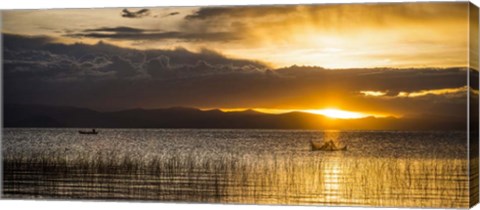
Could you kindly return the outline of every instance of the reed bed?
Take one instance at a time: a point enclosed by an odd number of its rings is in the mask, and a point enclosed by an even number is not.
[[[335,205],[425,207],[429,206],[459,208],[468,206],[468,168],[466,160],[450,159],[421,159],[353,158],[343,159],[296,156],[281,156],[273,154],[252,155],[239,153],[210,154],[182,153],[175,152],[152,155],[146,158],[111,151],[91,153],[80,153],[73,156],[58,152],[23,156],[8,154],[3,158],[4,176],[3,196],[15,198],[83,199],[146,200],[230,203],[281,204],[322,204]]]

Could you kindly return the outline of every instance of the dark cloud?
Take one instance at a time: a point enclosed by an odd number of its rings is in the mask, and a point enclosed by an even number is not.
[[[53,41],[54,40],[50,37],[42,36],[16,36],[2,33],[2,37],[3,39],[7,39],[9,41],[3,40],[3,47],[9,49],[15,50],[21,48],[27,48],[29,49],[42,46]]]
[[[383,22],[382,18],[397,18],[419,20],[425,20],[430,19],[434,20],[440,18],[455,18],[462,17],[465,12],[465,2],[437,3],[416,2],[407,4],[401,3],[350,4],[334,4],[300,5],[257,6],[209,7],[203,7],[192,14],[185,17],[188,20],[200,20],[234,18],[258,18],[270,16],[275,16],[278,20],[291,15],[298,15],[296,17],[301,17],[307,16],[316,21],[316,17],[321,16],[327,18],[330,14],[337,22],[343,19],[348,19],[356,15],[361,19],[380,18],[377,21]],[[348,21],[356,21],[351,19]]]
[[[149,30],[147,30],[141,29],[129,27],[103,27],[101,28],[88,29],[82,31],[84,32],[105,32],[122,33],[142,33]]]
[[[214,51],[204,49],[197,53],[189,51],[183,48],[179,48],[172,50],[152,50],[142,51],[117,47],[100,42],[95,45],[90,45],[76,44],[72,45],[58,44],[47,42],[43,39],[35,38],[29,38],[16,35],[4,34],[4,40],[7,44],[4,53],[4,64],[11,65],[7,71],[13,75],[20,71],[25,72],[39,72],[42,70],[62,65],[60,69],[65,69],[63,73],[55,76],[63,76],[70,70],[74,70],[75,75],[71,74],[67,76],[72,77],[86,75],[105,75],[104,72],[114,72],[107,75],[115,75],[129,78],[148,75],[145,69],[149,64],[161,58],[165,62],[165,67],[175,69],[179,72],[197,66],[199,61],[207,63],[209,68],[226,67],[237,69],[245,68],[250,66],[253,68],[263,69],[267,67],[259,62],[240,59],[230,59]],[[115,31],[119,28],[103,28],[98,30],[102,30]],[[192,72],[192,76],[200,75],[200,71]],[[91,74],[94,72],[100,72],[100,74]],[[50,75],[50,79],[57,78]],[[122,31],[126,30],[121,28]]]
[[[193,20],[197,19],[200,20],[204,20],[212,18],[223,17],[238,17],[242,18],[247,17],[262,17],[272,15],[285,15],[293,12],[297,12],[299,6],[291,5],[289,6],[276,6],[260,7],[256,6],[248,7],[237,7],[239,6],[231,7],[205,7],[201,8],[193,14],[185,16],[185,19],[189,20]]]
[[[148,9],[143,9],[136,11],[131,11],[127,9],[123,9],[122,12],[121,16],[127,18],[140,18],[145,17],[150,15],[150,10]]]
[[[66,36],[75,37],[84,37],[102,39],[132,40],[156,40],[173,39],[192,42],[206,41],[213,42],[225,42],[232,41],[240,39],[240,36],[234,33],[228,32],[206,32],[202,33],[173,31],[167,32],[149,32],[146,30],[130,28],[122,27],[117,28],[111,28],[91,30],[80,33],[67,34]],[[114,32],[112,33],[103,33],[105,32]]]
[[[259,30],[269,33],[275,33],[282,34],[289,30],[306,27],[313,27],[326,31],[342,31],[345,33],[357,33],[357,30],[366,30],[372,28],[380,27],[386,29],[397,29],[399,24],[405,27],[423,25],[428,28],[443,21],[452,22],[456,21],[460,22],[465,20],[466,16],[465,9],[469,5],[464,2],[440,3],[425,3],[420,2],[407,4],[391,3],[359,4],[335,4],[303,5],[257,6],[204,7],[200,8],[192,14],[185,16],[185,21],[182,26],[184,31],[220,31],[229,32],[233,34],[241,34],[244,40],[253,43],[265,41],[269,42],[279,37],[280,41],[285,37],[281,36],[274,36],[268,37],[264,41],[264,37],[255,33]]]
[[[179,12],[170,12],[172,13],[167,13],[169,14],[162,16],[165,17],[166,17],[178,15],[181,13]]]
[[[294,66],[287,68],[273,70],[257,61],[228,58],[216,52],[206,49],[199,52],[193,52],[180,48],[172,50],[148,50],[144,51],[117,47],[101,43],[94,45],[75,44],[71,45],[48,43],[43,38],[27,37],[3,34],[5,46],[4,53],[4,103],[17,103],[63,105],[85,107],[104,110],[121,109],[137,107],[152,108],[176,106],[207,107],[252,107],[321,108],[329,105],[333,102],[341,108],[376,112],[403,113],[407,115],[423,115],[466,116],[466,94],[456,92],[454,96],[446,95],[426,95],[421,97],[407,98],[395,97],[400,92],[411,92],[464,87],[466,83],[466,68],[436,69],[432,68],[414,69],[358,69],[330,70],[317,67],[308,67]],[[358,91],[377,91],[388,92],[387,97],[365,97]]]

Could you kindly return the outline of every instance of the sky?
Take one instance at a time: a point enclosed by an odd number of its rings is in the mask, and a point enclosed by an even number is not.
[[[179,106],[230,111],[249,109],[270,113],[297,111],[341,117],[424,117],[450,119],[466,118],[466,109],[468,50],[468,4],[464,2],[444,3],[333,4],[325,5],[214,7],[115,8],[105,9],[31,10],[2,11],[4,51],[4,95],[6,103],[61,105],[83,107],[104,111],[138,108],[161,108]]]
[[[468,31],[468,3],[458,3],[351,4],[267,6],[217,7],[171,7],[149,8],[138,14],[143,8],[40,10],[6,11],[3,15],[3,33],[49,36],[62,43],[72,43],[79,42],[93,44],[101,40],[118,46],[141,49],[173,49],[179,46],[195,52],[205,48],[219,52],[229,57],[259,60],[275,68],[296,65],[310,65],[328,68],[401,67],[440,67],[463,66],[466,62]]]

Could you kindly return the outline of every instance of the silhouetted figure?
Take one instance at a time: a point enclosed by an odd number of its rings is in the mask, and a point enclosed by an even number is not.
[[[95,130],[97,129],[93,129],[93,127],[91,131],[86,130],[88,131],[80,131],[82,130],[78,131],[80,135],[81,134],[97,134],[99,133]]]
[[[312,141],[311,142],[313,151],[314,150],[332,151],[344,150],[347,150],[347,146],[339,147],[331,140],[327,141],[325,143],[321,145]]]
[[[328,150],[333,150],[337,149],[337,147],[333,141],[331,140],[329,141],[328,141],[323,145],[322,145],[321,149]]]

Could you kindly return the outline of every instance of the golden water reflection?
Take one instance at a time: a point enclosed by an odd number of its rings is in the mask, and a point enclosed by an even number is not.
[[[205,131],[193,130],[186,134],[186,130],[171,130],[167,131],[143,130],[142,135],[151,134],[150,138],[138,139],[138,130],[105,130],[102,138],[71,135],[71,130],[10,130],[3,145],[3,183],[2,196],[6,198],[94,199],[171,201],[258,204],[327,205],[356,206],[467,208],[469,204],[468,161],[461,156],[449,155],[461,148],[461,144],[451,149],[440,144],[452,145],[452,138],[462,142],[464,135],[460,133],[415,133],[373,132],[349,133],[334,131],[323,132],[297,131],[265,131],[261,130],[235,131],[227,130]],[[311,139],[318,141],[333,141],[337,144],[348,144],[348,151],[311,151],[310,144]],[[442,151],[442,155],[432,156],[411,156],[413,148],[422,151]],[[119,134],[130,135],[130,138],[119,138]],[[382,148],[395,149],[393,153],[384,154],[390,152]],[[422,143],[425,138],[433,139]]]
[[[330,166],[324,168],[324,170],[322,174],[324,182],[324,187],[326,194],[325,198],[327,202],[336,202],[342,199],[339,194],[334,192],[339,192],[341,191],[340,187],[341,187],[340,181],[341,175],[341,170],[339,165],[334,159],[330,165]]]
[[[443,160],[433,159],[426,160],[414,159],[389,159],[367,158],[343,159],[335,157],[324,161],[303,162],[296,160],[269,161],[271,170],[256,165],[256,173],[252,171],[234,174],[232,178],[252,181],[228,190],[226,194],[248,194],[252,196],[235,197],[225,196],[227,203],[292,204],[307,204],[369,206],[425,207],[441,207],[458,208],[468,206],[468,182],[466,161],[447,159]],[[252,177],[249,173],[257,175]],[[264,172],[260,175],[258,171]]]

